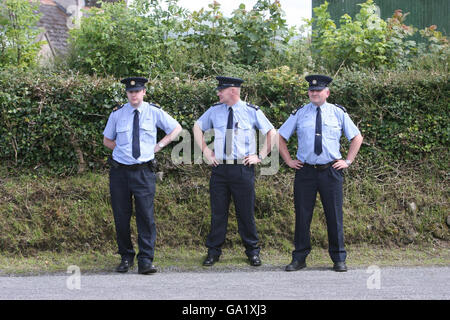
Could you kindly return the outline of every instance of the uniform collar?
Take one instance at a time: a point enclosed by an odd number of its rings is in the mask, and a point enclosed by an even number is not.
[[[233,110],[240,106],[242,104],[242,100],[239,99],[234,105],[230,106],[229,107],[226,103],[225,105],[227,108],[227,110],[230,108],[234,109]]]
[[[326,100],[322,105],[318,106],[314,104],[311,102],[311,103],[315,109],[316,108],[318,107],[322,108],[327,105],[327,104]]]
[[[310,103],[311,108],[314,110],[316,110],[319,106],[323,111],[324,107],[325,107],[329,104],[326,100],[322,105],[318,106],[317,106],[311,102]]]
[[[136,108],[134,108],[129,102],[128,104],[130,109],[130,113],[134,113],[134,110],[138,110],[139,113],[141,113],[143,109],[143,107],[145,103],[144,101]]]

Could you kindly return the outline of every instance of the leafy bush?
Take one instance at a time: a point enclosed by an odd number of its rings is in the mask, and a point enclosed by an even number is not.
[[[387,164],[398,161],[419,162],[432,159],[433,165],[444,168],[448,166],[445,160],[448,155],[450,138],[449,123],[449,106],[448,99],[450,88],[448,73],[444,70],[431,72],[424,70],[382,72],[345,70],[334,82],[330,101],[345,105],[366,138],[363,148],[363,155],[368,156],[370,161],[377,159]]]
[[[159,63],[163,53],[160,49],[159,30],[145,18],[131,14],[125,3],[102,3],[102,9],[93,8],[88,17],[82,19],[81,27],[70,30],[71,38],[70,42],[71,48],[70,64],[74,69],[83,70],[89,73],[94,73],[104,75],[112,74],[119,77],[131,74],[147,74],[152,65]]]
[[[283,12],[279,1],[259,0],[255,5],[251,11],[245,11],[245,5],[241,4],[239,8],[234,11],[234,15],[229,22],[235,32],[233,39],[239,48],[234,57],[234,62],[249,65],[254,65],[255,63],[260,63],[265,59],[272,57],[276,53],[281,53],[285,51],[289,41],[295,34],[293,30],[287,28],[286,20],[283,17]],[[266,18],[266,12],[270,14]]]
[[[401,10],[396,10],[391,18],[385,21],[377,15],[375,4],[373,0],[368,0],[364,3],[359,4],[361,8],[354,21],[347,13],[341,17],[339,29],[337,28],[328,11],[328,1],[313,10],[316,16],[310,23],[314,25],[312,35],[312,54],[318,62],[328,70],[335,72],[344,66],[375,69],[386,68],[392,69],[398,67],[408,66],[413,58],[424,55],[432,48],[435,55],[437,54],[448,59],[448,43],[444,37],[436,32],[432,36],[427,28],[421,32],[422,36],[427,37],[432,41],[432,45],[418,45],[410,38],[418,30],[413,27],[405,25],[405,20],[408,14],[403,14]]]
[[[48,73],[22,73],[18,70],[9,69],[1,72],[0,81],[0,109],[1,136],[0,141],[3,164],[9,163],[17,167],[42,167],[51,168],[57,172],[72,172],[77,168],[82,169],[95,166],[101,160],[104,153],[102,149],[102,143],[99,139],[100,128],[105,122],[105,116],[111,107],[117,105],[122,93],[122,86],[111,79],[102,79],[78,75],[69,72],[61,75]]]
[[[211,3],[208,10],[202,9],[191,13],[177,5],[178,0],[165,0],[168,9],[162,9],[162,1],[135,0],[129,9],[124,3],[103,3],[101,9],[95,7],[82,19],[80,28],[71,30],[69,66],[88,74],[112,75],[120,77],[132,74],[154,77],[167,72],[176,72],[182,74],[189,74],[199,78],[213,74],[221,73],[225,66],[231,64],[242,64],[263,69],[272,63],[272,57],[279,59],[287,52],[288,42],[295,33],[293,29],[288,28],[279,1],[258,0],[252,10],[246,10],[244,4],[235,10],[231,18],[224,17],[218,2]]]
[[[419,53],[412,63],[412,68],[423,70],[444,69],[448,70],[450,59],[450,48],[448,38],[444,36],[441,32],[436,30],[436,26],[433,25],[429,27],[419,31],[421,35],[426,41],[419,44],[418,49]]]

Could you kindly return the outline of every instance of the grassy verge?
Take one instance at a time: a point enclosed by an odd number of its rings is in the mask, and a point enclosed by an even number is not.
[[[69,177],[58,177],[25,175],[0,177],[0,252],[33,256],[42,251],[76,252],[85,251],[113,252],[116,246],[114,224],[111,210],[107,172],[98,172]],[[447,180],[439,172],[401,171],[383,169],[383,176],[373,170],[368,174],[360,174],[357,167],[346,174],[344,204],[344,230],[346,244],[353,245],[367,244],[381,246],[430,245],[437,241],[450,241],[450,228],[445,224],[450,209]],[[155,215],[157,226],[157,243],[166,247],[202,247],[210,229],[209,170],[201,166],[186,166],[167,173],[163,181],[158,182],[155,200]],[[262,247],[285,251],[290,251],[294,229],[293,176],[292,171],[282,171],[273,176],[256,176],[256,189],[255,218]],[[323,208],[318,196],[311,226],[312,245],[325,248],[328,242]],[[234,209],[231,204],[227,238],[225,249],[241,246]],[[133,216],[132,221],[132,238],[136,240],[137,232]]]
[[[88,272],[111,271],[120,259],[116,254],[115,232],[109,197],[107,172],[88,173],[69,177],[39,176],[32,174],[10,175],[0,167],[0,274],[64,272],[69,265],[77,265]],[[446,223],[450,208],[447,176],[441,172],[418,168],[413,169],[383,168],[359,168],[357,163],[353,169],[345,174],[344,230],[350,266],[381,265],[449,265],[450,228]],[[158,182],[155,200],[155,214],[157,226],[157,253],[155,261],[164,270],[203,270],[200,266],[205,253],[204,242],[210,229],[209,182],[209,168],[202,166],[167,167],[164,180]],[[274,268],[289,264],[294,229],[293,172],[284,170],[273,176],[256,176],[255,218],[265,265]],[[311,226],[311,238],[314,249],[308,262],[309,266],[330,266],[327,248],[328,242],[324,215],[319,196]],[[247,263],[237,228],[234,206],[232,204],[223,258],[217,267],[246,267]],[[136,244],[137,232],[134,216],[132,222],[132,238]]]
[[[30,275],[58,273],[66,273],[68,266],[75,265],[79,267],[82,273],[97,273],[112,272],[120,260],[119,256],[113,252],[105,253],[91,251],[67,253],[59,253],[48,251],[43,251],[36,255],[26,257],[19,255],[10,256],[4,254],[0,255],[0,276],[15,275]],[[201,264],[205,256],[205,248],[181,248],[177,249],[171,248],[159,248],[156,253],[154,264],[163,272],[178,272],[189,271],[194,272],[244,270],[283,270],[284,266],[290,262],[290,253],[272,249],[265,249],[260,253],[263,261],[263,266],[259,268],[250,268],[242,249],[225,249],[219,262],[213,268],[204,268]],[[348,255],[347,263],[350,268],[364,268],[370,265],[385,266],[450,266],[450,246],[447,242],[432,246],[411,246],[390,248],[364,245],[360,246],[353,245],[347,247]],[[331,268],[331,262],[326,249],[314,247],[307,260],[308,268]]]

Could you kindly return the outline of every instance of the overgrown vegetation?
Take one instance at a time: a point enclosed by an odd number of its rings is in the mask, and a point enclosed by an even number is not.
[[[71,41],[72,49],[69,61],[69,66],[90,74],[125,76],[132,74],[143,74],[153,78],[158,76],[162,73],[173,72],[192,75],[198,78],[222,71],[225,66],[232,64],[245,65],[263,69],[272,64],[272,58],[286,55],[289,41],[295,33],[293,28],[288,28],[279,1],[259,0],[250,11],[242,4],[235,10],[230,18],[225,17],[220,10],[220,4],[215,1],[205,9],[191,13],[178,5],[177,0],[158,1],[136,0],[129,8],[123,3],[103,4],[101,9],[92,9],[87,17],[82,19],[81,27],[71,31]],[[161,8],[164,3],[168,9]]]
[[[0,209],[2,216],[0,224],[0,251],[27,255],[43,250],[70,251],[92,250],[110,253],[116,249],[114,226],[109,200],[108,177],[106,171],[64,178],[37,177],[36,175],[8,176],[1,178]],[[445,221],[449,208],[447,183],[431,171],[393,169],[373,169],[372,175],[364,175],[364,164],[358,164],[346,173],[344,209],[344,223],[346,243],[392,246],[411,244],[437,243],[450,240],[450,233]],[[155,198],[155,213],[158,234],[157,247],[203,247],[210,225],[209,187],[208,183],[209,169],[205,166],[181,166],[173,169],[178,172],[177,176],[170,176],[157,184],[157,194]],[[293,171],[287,170],[273,176],[257,176],[256,187],[256,206],[255,215],[262,248],[273,248],[286,252],[292,250],[294,223],[294,212],[292,195],[293,185]],[[311,230],[313,246],[327,247],[326,224],[321,204],[318,200],[318,207],[314,215]],[[229,248],[242,245],[237,230],[234,207],[232,205],[225,248]],[[137,238],[135,222],[132,218],[133,239]]]
[[[408,13],[404,14],[401,10],[396,10],[391,18],[385,21],[377,15],[375,1],[369,0],[359,5],[361,9],[354,19],[345,13],[340,20],[340,27],[336,27],[335,22],[330,19],[327,2],[313,10],[317,18],[312,19],[313,28],[312,39],[312,50],[319,63],[327,69],[335,72],[344,66],[353,66],[359,68],[369,68],[376,69],[385,68],[408,67],[418,57],[422,57],[428,52],[434,50],[434,52],[446,50],[448,55],[448,40],[437,31],[435,25],[420,31],[424,41],[419,45],[411,37],[417,32],[417,28],[405,24]]]

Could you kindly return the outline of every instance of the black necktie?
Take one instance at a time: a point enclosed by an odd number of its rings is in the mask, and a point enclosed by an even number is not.
[[[315,135],[314,150],[315,154],[320,155],[322,152],[322,127],[321,112],[320,107],[317,107],[316,124],[315,131]]]
[[[231,154],[232,146],[233,125],[233,110],[230,106],[229,108],[228,119],[227,123],[226,138],[224,146],[224,150],[226,155],[228,156]]]
[[[139,111],[135,109],[134,114],[133,124],[132,141],[132,156],[136,159],[141,155],[140,151],[139,132]]]

